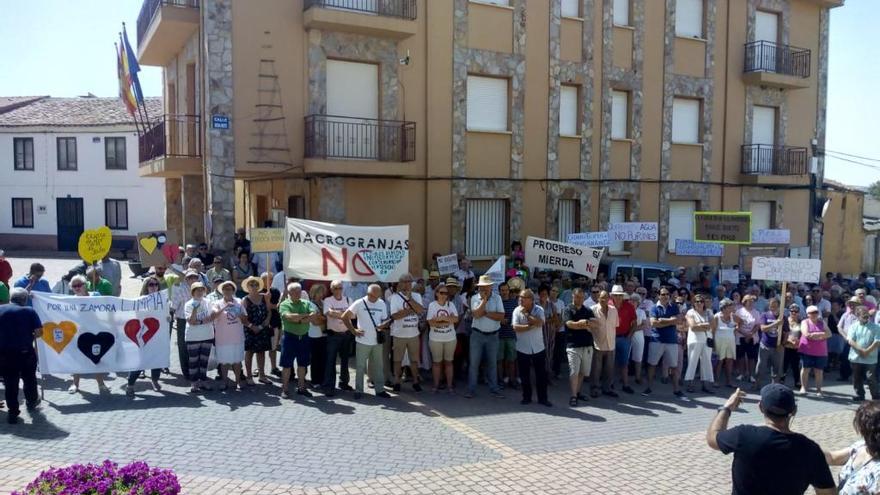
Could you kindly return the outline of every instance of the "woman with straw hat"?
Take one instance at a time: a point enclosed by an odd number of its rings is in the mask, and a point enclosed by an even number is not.
[[[185,303],[184,312],[186,322],[185,339],[188,361],[189,379],[191,383],[190,393],[194,393],[200,390],[210,390],[207,378],[207,371],[208,361],[214,340],[214,332],[213,321],[220,315],[220,311],[213,311],[205,297],[207,293],[207,287],[202,282],[195,282],[189,288],[191,298]]]
[[[273,330],[270,324],[271,315],[269,294],[263,293],[264,283],[260,277],[251,276],[245,279],[241,284],[247,295],[241,300],[247,318],[244,324],[244,337],[246,381],[250,385],[254,385],[252,361],[255,355],[257,359],[258,375],[259,382],[265,384],[271,383],[265,373],[265,361],[266,353],[272,349]]]
[[[241,364],[245,356],[244,341],[244,323],[248,321],[246,311],[241,304],[240,300],[235,297],[236,289],[235,283],[228,281],[220,284],[220,291],[223,298],[213,303],[213,310],[218,312],[218,317],[214,320],[215,350],[217,361],[220,366],[220,375],[223,381],[220,390],[226,390],[229,382],[228,377],[229,368],[233,368],[235,380],[234,385],[237,389],[242,389],[241,376]]]

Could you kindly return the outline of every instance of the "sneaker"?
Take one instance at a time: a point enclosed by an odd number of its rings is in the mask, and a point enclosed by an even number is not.
[[[135,395],[134,387],[130,385],[127,385],[125,388],[125,392],[126,396],[130,397],[134,397]]]
[[[376,397],[383,398],[391,398],[391,396],[388,392],[384,391],[380,391],[382,392],[376,393]]]
[[[423,390],[420,384],[418,383],[414,383],[412,389],[416,392],[420,392]]]
[[[297,389],[296,394],[302,396],[308,397],[312,397],[312,394],[307,389],[303,388],[301,389]]]
[[[590,399],[589,397],[583,394],[579,394],[575,397],[580,401],[589,401]]]
[[[79,392],[79,390],[77,386],[75,385],[70,385],[68,389],[68,393],[70,394],[74,394]]]
[[[590,397],[594,398],[598,398],[599,396],[600,395],[598,390],[594,390],[590,392]]]
[[[399,393],[401,390],[401,384],[398,383],[393,385],[392,389],[395,393]]]
[[[289,399],[290,397],[290,395],[288,391],[285,390],[281,392],[281,398],[284,399]]]
[[[628,394],[634,394],[634,391],[629,385],[622,387],[622,391]]]
[[[152,380],[151,382],[152,390],[158,392],[162,390],[162,388],[160,384],[157,380]]]
[[[650,387],[648,388],[646,388],[642,393],[643,396],[650,396],[652,393],[652,391]]]
[[[273,375],[280,377],[282,374],[281,370],[277,368],[273,368],[270,373]]]
[[[347,391],[352,391],[353,389],[354,388],[347,384],[340,383],[338,387],[340,390]]]
[[[28,402],[26,405],[26,409],[31,412],[37,410],[39,406],[42,401],[39,398],[35,400],[37,401],[32,402]]]
[[[681,398],[685,397],[685,393],[680,390],[673,392],[673,395],[679,398]]]
[[[818,398],[823,398],[824,396],[824,395],[821,391],[817,391],[815,396]]]

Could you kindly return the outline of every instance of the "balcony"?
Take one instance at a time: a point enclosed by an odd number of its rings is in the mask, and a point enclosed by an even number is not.
[[[304,10],[303,22],[306,29],[316,29],[338,31],[389,38],[398,40],[413,36],[417,31],[417,0],[303,0]]]
[[[809,80],[811,68],[811,53],[809,49],[805,49],[763,41],[755,41],[745,45],[744,81],[749,84],[787,89],[806,88],[810,86]]]
[[[146,131],[139,136],[139,175],[146,177],[163,177],[172,178],[187,175],[196,175],[202,172],[201,128],[200,115],[163,115],[153,121]]]
[[[305,118],[305,144],[306,172],[368,172],[373,169],[368,162],[394,162],[399,163],[415,161],[415,138],[416,124],[412,122],[355,118],[342,116],[310,115]],[[385,171],[393,175],[398,169],[386,167],[384,163],[377,171]]]
[[[807,148],[756,144],[742,145],[742,171],[743,175],[762,176],[782,176],[803,175],[808,173],[807,164]]]
[[[141,65],[152,66],[163,66],[184,48],[189,39],[198,31],[200,22],[199,0],[144,0],[137,21],[138,60]]]

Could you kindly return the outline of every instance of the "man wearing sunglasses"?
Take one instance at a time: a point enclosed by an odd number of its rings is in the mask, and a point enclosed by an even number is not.
[[[666,287],[662,287],[659,293],[659,301],[652,310],[651,317],[651,326],[653,330],[649,342],[647,386],[642,395],[649,396],[652,392],[652,387],[657,365],[663,360],[673,375],[672,380],[673,393],[677,397],[683,397],[684,393],[679,388],[678,349],[676,325],[682,317],[678,305],[670,300],[670,290]]]

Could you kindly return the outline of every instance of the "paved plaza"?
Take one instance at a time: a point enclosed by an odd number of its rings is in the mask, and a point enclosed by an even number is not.
[[[538,405],[520,406],[517,391],[507,391],[506,399],[493,399],[483,387],[475,399],[425,392],[414,394],[406,384],[401,395],[385,400],[366,395],[358,402],[347,392],[330,399],[317,393],[310,399],[281,400],[279,383],[255,386],[240,392],[209,392],[191,396],[186,383],[176,374],[163,376],[163,392],[149,391],[148,380],[140,380],[134,400],[123,395],[124,378],[115,376],[108,382],[113,394],[100,397],[95,382],[84,378],[81,395],[68,395],[63,377],[45,379],[45,401],[37,414],[23,413],[20,425],[12,426],[0,421],[0,494],[21,488],[47,466],[83,462],[147,460],[148,464],[175,469],[186,493],[236,494],[327,493],[362,494],[500,493],[631,494],[681,493],[730,494],[730,458],[707,448],[703,433],[725,397],[697,394],[686,400],[674,399],[668,386],[657,386],[653,397],[627,396],[617,399],[599,398],[575,409],[567,407],[567,388],[560,382],[551,388],[552,409]],[[833,383],[824,399],[801,398],[793,427],[828,448],[844,447],[854,440],[849,386]],[[730,424],[760,422],[756,395],[751,393]],[[46,262],[49,281],[54,282],[76,261],[56,260]],[[22,273],[32,260],[12,259],[16,274]],[[124,281],[124,294],[137,292],[139,280]]]

